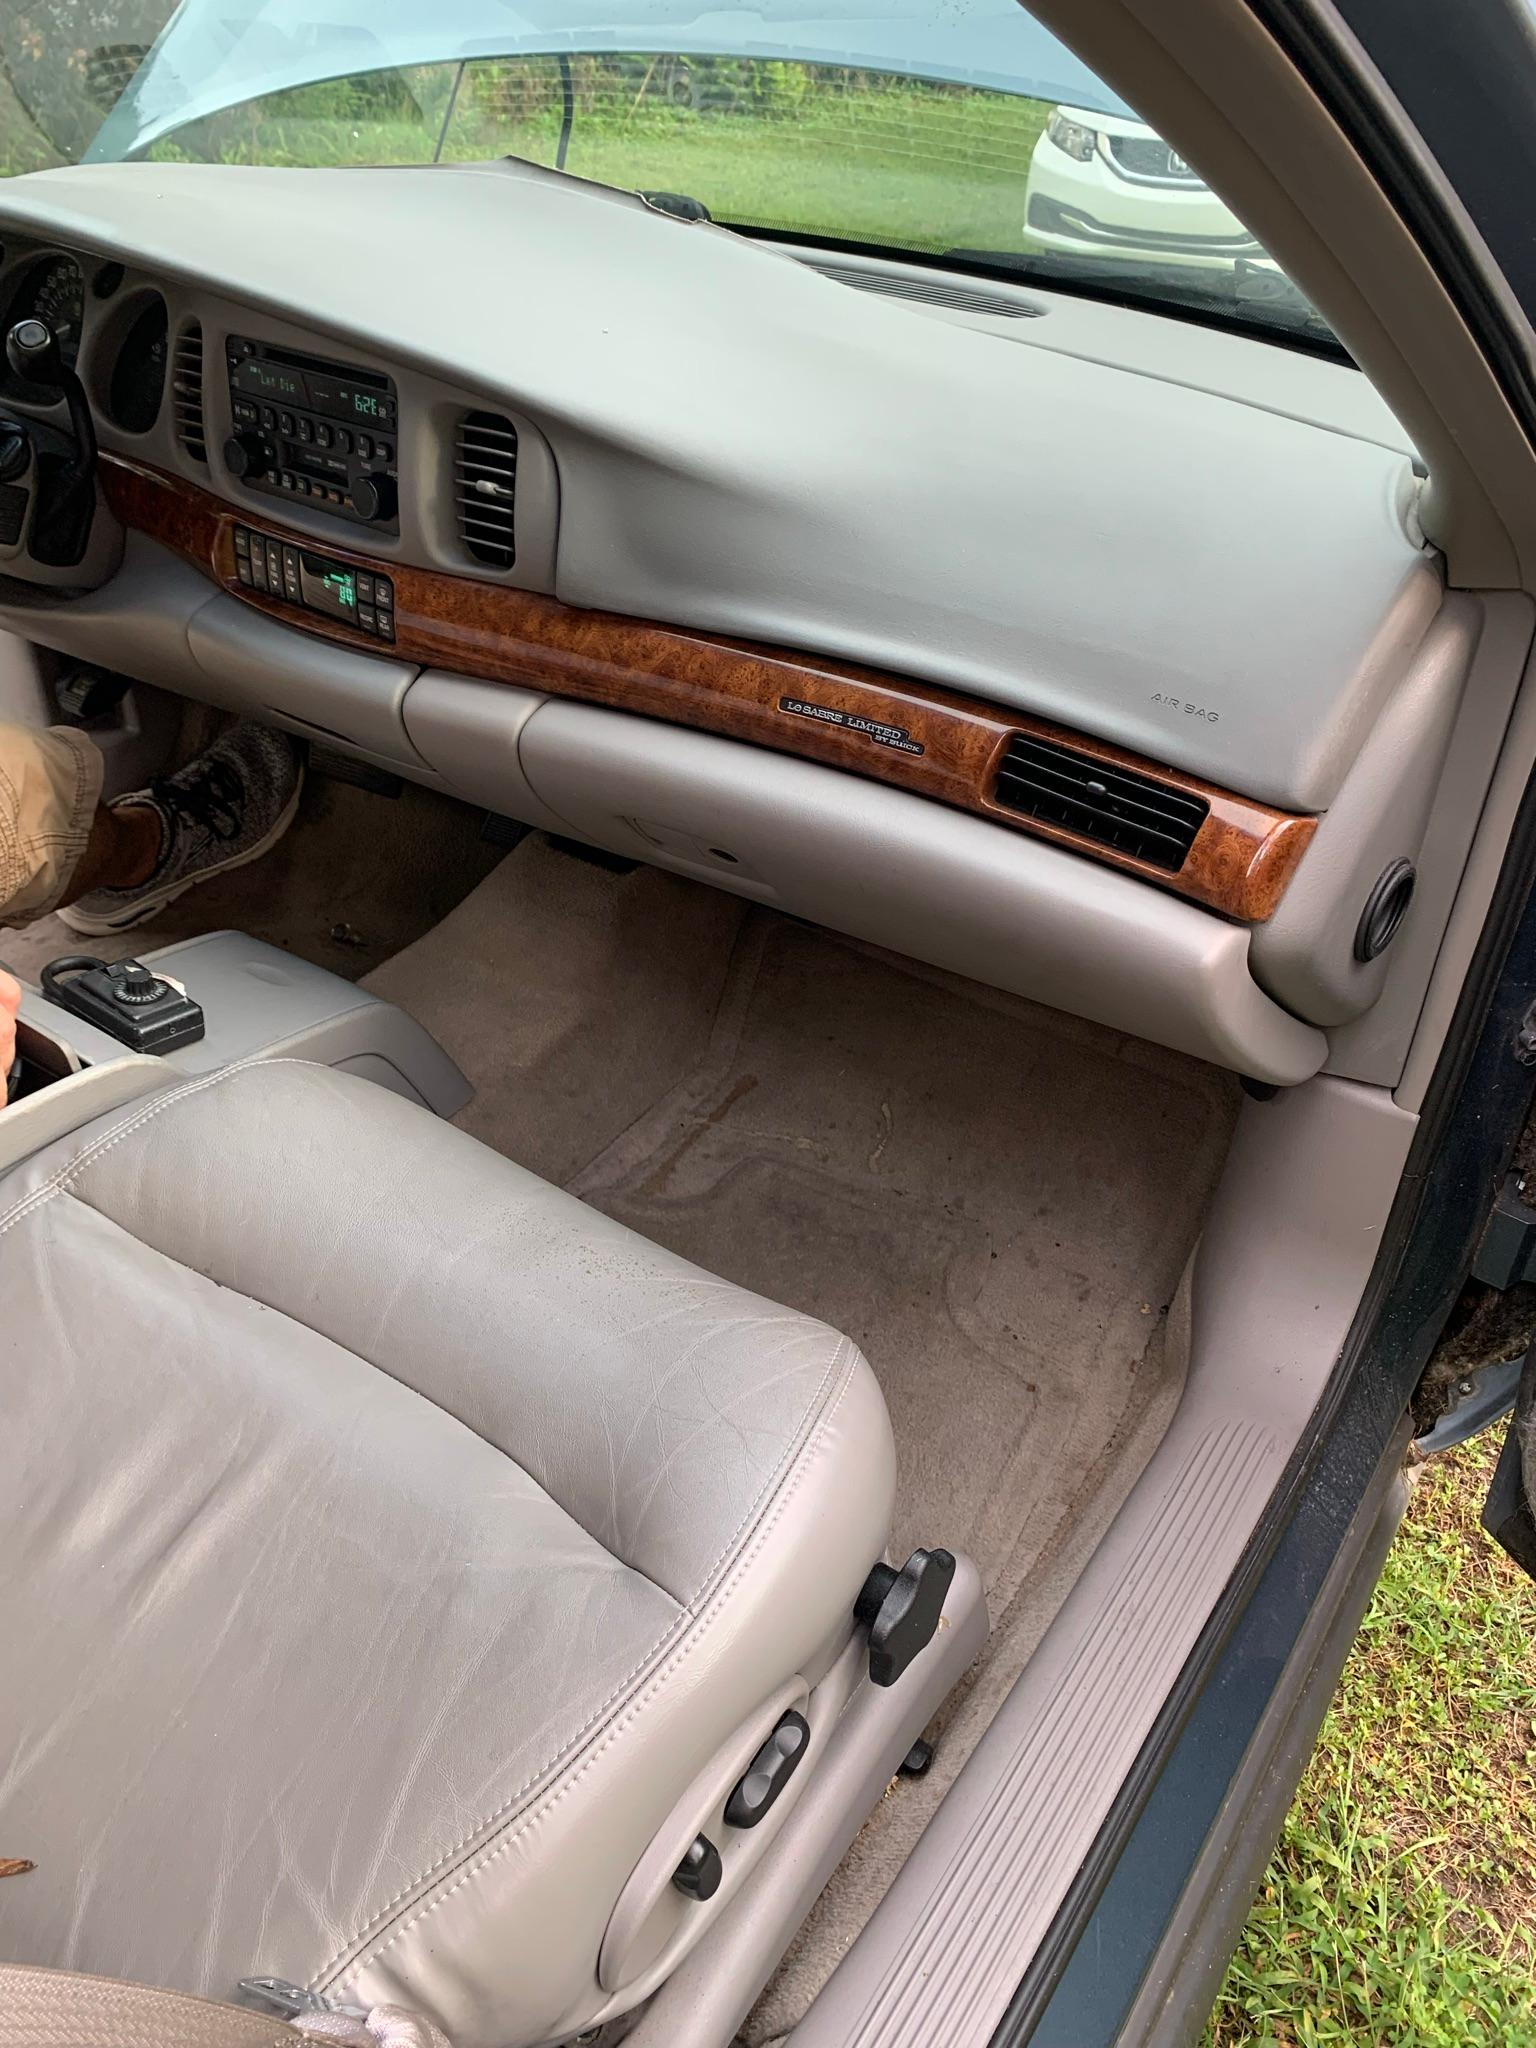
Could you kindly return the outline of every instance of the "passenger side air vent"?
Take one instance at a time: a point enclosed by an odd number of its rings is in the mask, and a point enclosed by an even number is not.
[[[514,526],[517,433],[506,417],[481,410],[464,414],[459,423],[455,454],[455,499],[460,539],[476,561],[501,569],[512,567],[515,559]]]
[[[998,776],[995,800],[1010,810],[1071,831],[1171,872],[1180,869],[1210,808],[1204,800],[1131,771],[1110,766],[1051,741],[1017,733],[1007,745]]]
[[[200,322],[189,321],[178,335],[173,362],[172,385],[176,432],[182,447],[197,463],[206,464],[207,456],[203,403],[203,349]]]

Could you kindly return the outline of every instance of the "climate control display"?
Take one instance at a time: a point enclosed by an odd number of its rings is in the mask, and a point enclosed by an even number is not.
[[[373,638],[391,642],[395,637],[393,583],[385,574],[361,571],[319,553],[239,525],[233,530],[236,571],[240,585],[313,612],[323,613]]]

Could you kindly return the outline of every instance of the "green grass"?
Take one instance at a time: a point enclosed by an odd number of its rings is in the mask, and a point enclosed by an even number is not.
[[[1030,158],[1049,109],[1043,102],[904,83],[854,89],[801,77],[766,113],[748,106],[702,111],[658,101],[642,80],[587,76],[581,81],[566,163],[571,173],[626,189],[678,191],[699,199],[722,221],[937,252],[956,247],[1022,250],[1024,195]],[[353,88],[350,104],[337,86],[304,89],[199,125],[156,151],[157,156],[284,164],[388,164],[443,160],[468,160],[509,153],[552,166],[560,129],[558,82],[551,66],[487,67],[488,77],[467,79],[454,99],[451,77],[440,71],[411,74],[403,101],[384,112]]]
[[[1536,2048],[1536,1773],[1536,1589],[1476,1525],[1498,1444],[1487,1438],[1426,1468],[1248,1924],[1207,2037],[1209,2048],[1285,2043],[1285,2048],[1453,2048]]]

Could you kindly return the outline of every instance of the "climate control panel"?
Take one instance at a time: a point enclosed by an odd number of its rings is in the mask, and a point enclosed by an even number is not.
[[[387,575],[360,570],[308,548],[237,525],[233,535],[237,579],[242,586],[300,608],[325,615],[375,639],[392,643],[395,637],[393,583]]]
[[[393,381],[383,373],[327,362],[240,335],[226,337],[226,354],[233,433],[222,451],[227,468],[248,488],[303,502],[369,526],[398,532],[398,401]]]

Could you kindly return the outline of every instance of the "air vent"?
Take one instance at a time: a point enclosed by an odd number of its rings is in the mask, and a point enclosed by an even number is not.
[[[1046,308],[1007,295],[948,282],[941,283],[883,271],[802,259],[824,278],[861,290],[953,310],[1013,319],[1041,317]]]
[[[514,521],[517,433],[506,417],[481,410],[464,414],[459,423],[455,454],[455,498],[460,536],[469,554],[477,561],[496,568],[510,568],[515,560]]]
[[[1007,744],[994,793],[999,804],[1045,823],[1056,825],[1171,872],[1181,867],[1210,808],[1202,799],[1124,769],[1112,767],[1050,741],[1019,734]]]
[[[202,330],[198,321],[191,321],[181,330],[176,342],[172,378],[173,401],[177,436],[184,450],[198,463],[206,465],[207,459],[203,404],[203,355]]]

